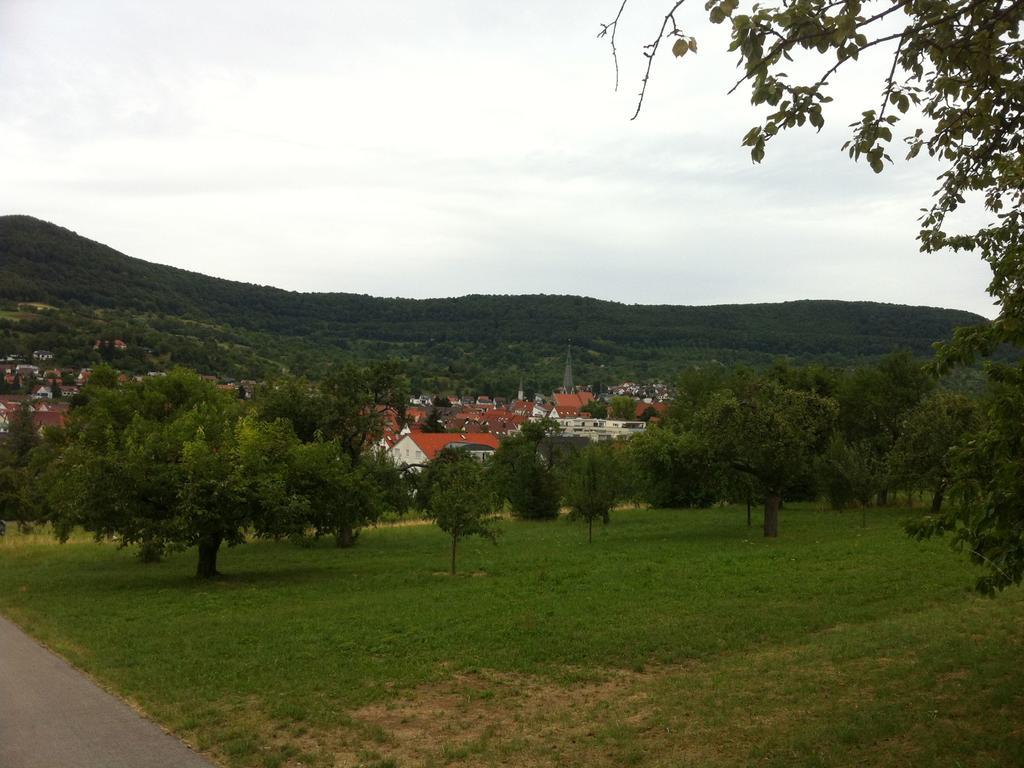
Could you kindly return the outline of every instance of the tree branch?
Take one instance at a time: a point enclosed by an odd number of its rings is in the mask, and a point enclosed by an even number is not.
[[[601,24],[602,29],[597,36],[598,39],[607,36],[609,31],[611,32],[609,40],[611,46],[615,71],[615,86],[614,90],[617,92],[619,84],[619,69],[617,57],[616,39],[617,27],[628,0],[622,0],[622,3],[613,21],[607,24]]]
[[[666,30],[670,21],[673,27],[672,34],[678,34],[679,30],[675,21],[674,14],[682,5],[685,0],[676,0],[672,8],[664,18],[657,38],[652,43],[645,46],[646,51],[644,54],[648,59],[646,70],[642,81],[642,85],[636,109],[631,119],[635,121],[641,110],[654,59],[661,42],[666,36]]]

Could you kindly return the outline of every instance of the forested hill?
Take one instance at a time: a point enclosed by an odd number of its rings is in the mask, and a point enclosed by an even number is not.
[[[166,333],[202,328],[201,337],[233,348],[232,366],[245,365],[241,348],[251,347],[253,363],[301,365],[294,354],[301,349],[307,365],[317,349],[326,356],[402,354],[424,368],[422,372],[462,379],[466,365],[523,371],[541,387],[558,380],[566,340],[572,339],[584,377],[594,365],[607,382],[617,376],[669,375],[683,365],[710,360],[761,363],[777,356],[842,364],[879,356],[901,346],[926,356],[933,342],[948,337],[954,327],[985,322],[981,317],[964,311],[861,302],[815,301],[702,307],[631,305],[574,296],[468,296],[452,299],[388,299],[348,293],[299,293],[219,279],[132,258],[61,227],[26,216],[0,216],[0,302],[38,302],[128,325],[124,333],[148,330]]]

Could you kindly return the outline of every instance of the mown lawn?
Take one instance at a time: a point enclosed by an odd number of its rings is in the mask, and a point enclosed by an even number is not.
[[[367,530],[352,550],[263,542],[228,550],[220,556],[224,580],[202,584],[193,579],[195,552],[181,553],[158,565],[142,565],[128,552],[84,541],[58,546],[37,538],[10,536],[0,546],[0,612],[223,764],[231,766],[597,765],[682,766],[1024,766],[1024,590],[1014,589],[990,600],[973,594],[974,568],[941,541],[915,543],[900,532],[906,511],[870,511],[865,529],[858,514],[824,513],[809,505],[783,510],[781,539],[765,542],[740,509],[621,511],[588,547],[582,525],[504,522],[499,545],[469,540],[461,549],[459,578],[446,576],[446,539],[430,525]]]

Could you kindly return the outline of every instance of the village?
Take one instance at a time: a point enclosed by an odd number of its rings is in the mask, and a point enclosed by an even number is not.
[[[515,398],[488,395],[462,396],[426,393],[411,397],[403,414],[381,408],[382,430],[376,446],[400,466],[423,466],[447,448],[459,448],[481,460],[493,453],[504,439],[518,432],[526,422],[543,420],[566,441],[581,444],[626,439],[643,431],[650,422],[657,422],[666,411],[673,397],[667,385],[626,382],[595,392],[588,386],[574,386],[571,353],[567,354],[562,387],[547,396],[539,393],[528,399],[521,384]],[[64,427],[74,399],[90,379],[92,369],[62,367],[48,350],[34,350],[31,364],[18,355],[9,355],[0,360],[0,441],[6,438],[16,411],[28,407],[36,432]],[[201,374],[201,378],[248,401],[256,397],[258,382],[250,380],[234,381]],[[143,375],[117,374],[121,384],[166,374],[162,371],[151,371]],[[104,344],[120,351],[128,347],[123,340],[96,340],[97,349]]]

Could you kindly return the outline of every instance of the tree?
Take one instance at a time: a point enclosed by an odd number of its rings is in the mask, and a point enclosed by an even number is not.
[[[1016,0],[973,0],[957,3],[947,0],[889,0],[869,8],[859,1],[805,0],[756,4],[740,13],[739,0],[710,0],[704,5],[713,24],[727,23],[742,73],[733,90],[748,83],[753,104],[772,106],[763,123],[751,129],[742,140],[756,163],[763,159],[767,142],[781,131],[807,124],[822,129],[832,76],[870,49],[885,50],[891,57],[878,102],[864,110],[845,148],[853,159],[864,158],[877,174],[892,160],[887,152],[903,114],[922,124],[904,136],[908,161],[923,151],[944,165],[932,201],[920,220],[920,250],[934,254],[945,249],[978,253],[994,272],[988,288],[999,310],[994,323],[958,329],[952,342],[939,347],[934,372],[941,373],[991,354],[1002,344],[1024,347],[1024,76],[1024,43],[1020,38],[1024,5]],[[1024,490],[1011,478],[1024,460],[1024,446],[1004,439],[1020,424],[1012,415],[1007,422],[989,424],[989,441],[978,442],[974,449],[1000,464],[976,487],[983,498],[1002,498],[997,526],[992,508],[964,496],[957,516],[945,518],[945,524],[920,528],[919,535],[955,528],[963,541],[972,541],[984,531],[986,550],[1002,540],[1007,574],[1024,569],[1024,556],[1017,533],[1024,524]],[[697,52],[697,41],[678,25],[683,0],[672,0],[652,42],[645,47],[647,63],[634,119],[640,112],[655,58],[666,41],[677,58]],[[991,365],[987,372],[1004,403],[1024,399],[1024,391],[1013,396],[1008,389],[1024,385],[1024,363],[1014,371]],[[976,230],[958,231],[953,215],[969,204],[980,203],[989,221]],[[791,71],[790,59],[817,58],[818,73],[802,82],[792,81],[782,68]],[[616,31],[628,0],[623,0],[613,21],[602,25],[599,35],[610,39],[618,86]],[[1007,414],[993,404],[988,418],[1004,418]],[[1006,579],[994,579],[990,584],[1005,585]]]
[[[298,438],[303,442],[313,442],[322,428],[323,398],[316,386],[303,377],[279,376],[268,381],[257,388],[255,399],[255,411],[265,422],[283,418],[289,422]]]
[[[405,404],[408,398],[408,383],[399,365],[394,362],[376,362],[367,366],[345,365],[332,369],[319,384],[313,385],[304,379],[284,376],[273,380],[260,390],[256,405],[257,412],[264,421],[288,420],[303,443],[330,443],[333,447],[321,446],[296,454],[297,460],[324,467],[325,456],[333,451],[336,461],[323,476],[323,481],[333,487],[333,497],[322,497],[315,510],[319,533],[330,531],[335,535],[337,544],[344,547],[354,545],[359,527],[378,519],[386,490],[374,484],[386,477],[373,467],[363,467],[366,462],[374,462],[374,451],[389,419],[399,422],[404,418]]]
[[[517,434],[504,440],[491,459],[493,481],[499,496],[508,500],[514,514],[523,519],[553,519],[558,517],[560,492],[558,485],[558,479],[550,464],[541,457],[541,444],[557,432],[557,426],[550,422],[525,422]]]
[[[429,411],[427,416],[421,426],[423,433],[442,433],[446,432],[445,426],[440,417],[438,407],[432,406]]]
[[[863,443],[850,443],[837,431],[817,460],[817,471],[820,486],[833,510],[842,510],[855,503],[866,509],[885,481],[885,471],[870,445]]]
[[[451,553],[450,572],[453,577],[456,573],[457,542],[469,536],[480,536],[495,542],[497,533],[491,516],[494,508],[488,483],[481,465],[473,458],[464,454],[458,454],[450,460],[442,462],[437,466],[433,478],[427,515],[451,538]]]
[[[938,392],[921,402],[907,417],[893,450],[890,462],[893,478],[911,488],[928,490],[932,495],[932,513],[939,513],[951,479],[950,451],[973,437],[980,425],[979,409],[975,401],[963,395],[949,392]]]
[[[610,418],[622,420],[630,420],[636,418],[636,402],[633,398],[626,396],[616,396],[611,398],[608,408],[608,413]]]
[[[30,452],[40,443],[40,436],[35,426],[31,407],[27,403],[23,403],[14,410],[9,419],[8,434],[6,439],[0,448],[6,456],[2,462],[14,467],[23,468],[28,464]]]
[[[739,397],[728,391],[721,392],[712,398],[700,416],[706,434],[714,435],[720,455],[736,470],[755,477],[765,497],[764,535],[771,538],[778,535],[779,508],[784,495],[812,470],[814,456],[818,454],[831,433],[836,418],[837,406],[833,400],[810,393],[787,389],[773,381],[762,379]]]
[[[365,367],[346,365],[333,369],[320,384],[323,401],[323,411],[319,425],[326,438],[338,440],[342,449],[349,457],[354,467],[358,464],[366,450],[381,436],[387,415],[392,414],[398,422],[402,422],[408,395],[408,383],[398,363],[388,361],[373,363]]]
[[[907,531],[919,539],[951,531],[954,546],[967,551],[972,561],[985,568],[986,573],[976,581],[978,590],[989,594],[1015,584],[1020,585],[1024,576],[1024,515],[1021,511],[1021,501],[1024,497],[1024,473],[1021,469],[1024,452],[1024,437],[1020,425],[1021,415],[1024,411],[1024,371],[1020,367],[993,366],[989,372],[992,388],[984,407],[982,426],[976,434],[967,436],[962,444],[952,449],[947,459],[951,479],[946,494],[955,502],[944,509],[908,524]]]
[[[88,403],[72,412],[66,444],[44,473],[58,536],[65,540],[75,526],[80,526],[100,537],[117,536],[121,546],[139,545],[143,556],[153,558],[169,548],[198,547],[197,577],[210,578],[217,575],[217,557],[222,544],[240,544],[250,532],[256,535],[282,535],[302,528],[308,503],[288,490],[285,471],[296,438],[286,421],[265,422],[243,417],[243,403],[188,371],[176,370],[165,376],[121,386],[87,386]]]
[[[870,462],[880,471],[879,502],[883,504],[887,502],[888,478],[885,469],[890,454],[902,430],[907,415],[935,385],[934,380],[908,352],[897,352],[887,356],[876,365],[857,369],[842,380],[836,388],[836,398],[839,402],[840,426],[848,444],[858,446],[858,452],[870,451]]]
[[[688,430],[681,431],[654,425],[632,438],[628,444],[632,467],[637,476],[643,497],[650,504],[657,507],[707,507],[721,496],[723,479],[719,464],[709,443],[696,432]]]
[[[177,503],[165,529],[168,541],[178,546],[197,545],[199,557],[196,575],[202,579],[218,576],[217,558],[220,547],[224,542],[231,546],[242,543],[250,530],[257,536],[277,536],[300,532],[307,525],[309,498],[291,493],[287,483],[286,466],[297,441],[289,426],[283,421],[268,423],[249,417],[225,425],[223,431],[213,433],[205,426],[195,430],[181,447],[178,495]]]
[[[593,444],[576,453],[570,461],[564,482],[564,497],[571,511],[571,518],[586,520],[588,528],[588,542],[592,542],[592,531],[595,518],[608,524],[611,509],[619,500],[623,491],[622,468],[617,454],[610,445]]]

